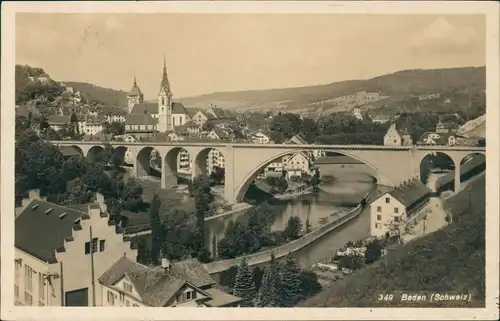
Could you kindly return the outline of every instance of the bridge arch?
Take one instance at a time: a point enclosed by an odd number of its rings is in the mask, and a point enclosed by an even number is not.
[[[104,153],[104,147],[100,145],[94,145],[88,149],[86,157],[90,162],[94,162],[98,161],[99,153],[100,155],[103,151]]]
[[[161,167],[162,157],[158,149],[151,146],[144,146],[138,150],[135,156],[136,177],[153,176],[157,177],[161,177]]]
[[[186,149],[182,147],[173,147],[166,152],[164,156],[164,163],[162,184],[163,188],[172,186],[178,184],[179,176],[185,175],[186,177],[191,175],[191,156],[190,152]]]
[[[252,183],[257,177],[263,168],[267,167],[270,164],[279,159],[291,154],[302,153],[306,154],[314,150],[312,149],[296,149],[290,150],[288,149],[276,155],[270,157],[263,161],[254,169],[246,176],[238,186],[235,186],[235,193],[236,202],[241,202],[244,198],[248,189]],[[354,154],[348,152],[340,151],[333,149],[331,150],[321,149],[322,151],[327,152],[332,152],[346,156],[356,160],[366,165],[370,168],[376,171],[378,177],[375,177],[376,181],[379,181],[379,177],[384,176],[390,179],[390,176],[383,172],[378,167],[371,163]]]
[[[223,169],[225,168],[225,156],[221,149],[212,147],[208,147],[201,150],[194,156],[193,165],[193,173],[196,177],[201,174],[209,176],[214,171],[216,167]]]
[[[71,147],[72,147],[83,156],[85,157],[85,154],[81,147],[77,145],[71,145]]]

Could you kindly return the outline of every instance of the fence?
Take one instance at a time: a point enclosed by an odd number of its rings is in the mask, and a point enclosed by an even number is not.
[[[328,223],[309,233],[298,239],[291,242],[272,249],[232,259],[223,260],[210,263],[203,265],[210,275],[222,272],[240,263],[243,258],[245,258],[249,266],[260,264],[270,261],[272,253],[277,259],[297,251],[307,245],[318,239],[327,233],[346,223],[360,214],[364,207],[360,204],[355,208],[341,217],[337,220]]]

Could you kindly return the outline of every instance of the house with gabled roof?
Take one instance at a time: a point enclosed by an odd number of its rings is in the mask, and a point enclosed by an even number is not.
[[[413,141],[410,134],[409,133],[406,128],[400,129],[398,129],[396,123],[392,123],[384,136],[384,145],[389,146],[409,146],[413,145]]]
[[[162,259],[162,265],[157,267],[149,267],[136,262],[125,256],[118,260],[104,273],[99,278],[100,287],[103,294],[102,306],[157,307],[207,307],[238,306],[242,299],[214,288],[215,282],[197,259],[190,259],[178,262],[171,262],[166,259]]]
[[[431,190],[419,180],[415,178],[404,183],[385,193],[380,196],[370,204],[370,235],[376,237],[382,237],[387,236],[387,233],[392,234],[394,231],[391,226],[397,225],[402,231],[407,224],[412,224],[419,221],[427,212],[431,194]]]
[[[103,199],[98,195],[95,202],[88,205],[86,210],[82,211],[48,202],[41,197],[38,190],[32,190],[29,199],[22,200],[23,206],[15,221],[15,280],[14,297],[17,305],[36,306],[89,306],[100,305],[101,299],[101,293],[95,286],[98,282],[98,277],[102,274],[125,253],[127,257],[133,258],[137,257],[137,249],[132,248],[131,243],[123,239],[122,231],[109,219]]]

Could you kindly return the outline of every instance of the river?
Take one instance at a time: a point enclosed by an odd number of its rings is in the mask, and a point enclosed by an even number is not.
[[[330,219],[332,213],[351,209],[356,206],[367,193],[376,187],[373,170],[364,164],[358,164],[351,166],[340,166],[336,164],[320,164],[319,169],[322,180],[319,187],[320,191],[312,195],[304,195],[288,201],[283,211],[277,216],[270,230],[278,231],[284,229],[290,217],[295,216],[300,218],[304,227],[308,221],[312,229],[316,228],[325,223]],[[355,241],[369,236],[369,210],[365,209],[359,216],[313,243],[296,252],[296,258],[300,266],[304,268],[333,255],[334,250],[342,247],[349,241]],[[224,235],[224,228],[221,224],[221,220],[209,222],[220,241]],[[222,219],[227,227],[228,220],[233,220],[242,214],[236,214]]]

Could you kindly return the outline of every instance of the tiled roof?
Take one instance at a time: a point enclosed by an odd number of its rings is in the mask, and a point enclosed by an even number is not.
[[[126,116],[126,119],[125,124],[128,125],[152,125],[157,124],[157,120],[153,118],[150,114],[146,114],[145,113],[141,114],[130,114]]]
[[[202,108],[188,107],[185,108],[185,109],[188,115],[192,118],[198,112],[202,112],[208,119],[208,117]]]
[[[191,263],[178,262],[173,264],[170,271],[166,272],[163,268],[159,267],[151,268],[138,263],[125,256],[121,258],[99,277],[99,282],[106,286],[111,286],[120,279],[125,276],[131,281],[145,304],[155,307],[165,306],[167,303],[182,286],[187,283],[197,288],[196,284],[189,280],[192,279],[203,285],[208,284],[204,277],[199,278],[197,274],[193,275],[194,272],[184,269],[192,269],[197,270],[197,265],[204,269],[198,261]]]
[[[216,107],[211,107],[211,109],[217,118],[225,118],[230,117],[229,113],[224,109]]]
[[[226,139],[230,137],[230,134],[226,131],[220,128],[216,128],[218,127],[212,129],[219,138],[220,139]]]
[[[212,289],[207,289],[206,291],[212,298],[212,299],[205,302],[206,305],[210,307],[222,307],[237,303],[242,301],[242,299],[241,298],[224,292],[220,290],[215,288],[210,288]]]
[[[198,287],[202,287],[214,284],[215,282],[208,272],[196,258],[186,260],[172,263],[172,267],[171,268],[173,272],[181,276],[186,280]]]
[[[20,249],[41,260],[50,263],[56,263],[55,250],[63,247],[65,238],[72,236],[72,229],[75,220],[88,213],[86,213],[41,200],[33,200],[21,213],[15,220],[15,246]],[[66,216],[59,218],[62,213],[66,213]],[[47,215],[45,212],[52,209]]]
[[[178,102],[173,102],[172,105],[172,114],[179,114],[183,115],[188,113],[187,112],[186,109],[182,103]]]
[[[431,191],[421,182],[417,179],[410,180],[410,182],[403,184],[396,188],[390,191],[389,194],[402,203],[406,208],[411,207],[415,203],[424,197],[430,194]]]
[[[140,114],[142,115],[146,113],[151,115],[152,114],[158,114],[158,105],[159,104],[155,103],[144,102],[144,103],[135,104],[130,114]]]
[[[308,143],[299,135],[295,135],[286,142],[290,144],[294,144],[303,145]]]

